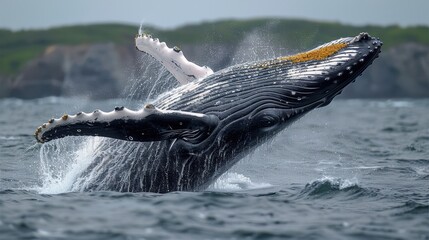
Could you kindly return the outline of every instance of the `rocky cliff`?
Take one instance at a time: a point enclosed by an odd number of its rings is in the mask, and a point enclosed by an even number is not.
[[[121,83],[125,77],[124,71],[128,65],[134,63],[135,53],[134,48],[120,46],[110,43],[102,44],[89,44],[74,46],[62,46],[54,45],[47,48],[41,56],[29,62],[19,74],[10,83],[10,96],[22,98],[33,98],[49,96],[84,96],[92,98],[110,98],[117,97],[119,92],[122,88]]]

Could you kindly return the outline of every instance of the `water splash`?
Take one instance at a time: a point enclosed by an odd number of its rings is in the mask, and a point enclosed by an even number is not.
[[[93,137],[69,137],[43,144],[40,150],[40,186],[31,189],[41,193],[52,194],[74,191],[82,191],[92,183],[103,171],[102,167],[108,164],[111,167],[117,169],[124,169],[121,179],[118,179],[124,187],[123,191],[127,191],[130,173],[125,170],[131,171],[128,166],[123,166],[126,158],[133,158],[138,152],[139,147],[132,143],[109,139]],[[136,101],[142,103],[137,105],[139,108],[162,93],[176,86],[177,82],[171,74],[159,63],[149,56],[142,54],[139,63],[140,71],[138,71],[138,76],[130,77],[128,82],[125,87],[122,95],[126,100],[124,101],[127,106],[137,106]],[[89,169],[96,160],[102,162],[96,167]],[[141,23],[139,30],[139,35],[144,30]],[[113,162],[111,156],[116,156]],[[100,182],[99,185],[102,186],[104,182]]]
[[[169,90],[178,85],[177,81],[174,78],[162,65],[154,60],[149,56],[143,55],[138,61],[138,76],[132,77],[129,81],[123,92],[123,96],[126,98],[128,103],[134,100],[140,100],[144,102],[142,103],[147,103],[154,99],[162,93]]]
[[[215,182],[208,188],[208,190],[215,191],[233,191],[250,190],[266,188],[271,187],[272,185],[268,183],[259,183],[253,182],[250,178],[238,173],[230,172],[228,172],[224,174]]]
[[[40,160],[41,158],[40,172],[42,183],[41,187],[35,190],[41,193],[48,194],[56,194],[71,191],[76,178],[87,168],[94,158],[93,154],[102,139],[96,137],[94,138],[85,138],[82,142],[81,138],[60,139],[60,140],[44,144],[40,150]]]
[[[138,34],[140,37],[143,33],[143,21],[144,23],[143,19],[140,23],[139,30],[138,29]]]
[[[232,59],[232,63],[233,65],[247,62],[258,61],[272,58],[276,57],[276,53],[278,50],[275,46],[274,40],[270,38],[266,31],[271,26],[265,26],[262,28],[258,28],[252,31],[246,35],[238,46],[238,47]]]

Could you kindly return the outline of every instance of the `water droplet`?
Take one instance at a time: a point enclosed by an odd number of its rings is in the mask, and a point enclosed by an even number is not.
[[[349,66],[345,69],[347,70],[351,70],[351,67]]]
[[[340,77],[343,75],[342,71],[341,73],[340,71],[337,75]]]
[[[331,79],[328,77],[327,77],[323,80],[328,81]]]
[[[81,130],[82,129],[77,129],[77,133],[78,131],[80,134]]]
[[[296,95],[296,92],[295,91],[291,91],[292,96],[293,95]]]

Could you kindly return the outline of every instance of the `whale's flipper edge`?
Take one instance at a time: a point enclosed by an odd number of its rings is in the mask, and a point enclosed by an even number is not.
[[[212,69],[206,66],[200,66],[192,62],[188,61],[181,50],[177,47],[169,48],[165,42],[161,42],[157,39],[155,39],[150,35],[144,34],[136,36],[135,41],[136,48],[140,51],[147,53],[159,62],[182,84],[186,84],[193,81],[198,80],[205,78],[213,73]]]
[[[106,137],[129,141],[138,141],[142,142],[159,141],[179,138],[191,143],[202,141],[205,137],[209,135],[217,125],[219,120],[216,116],[182,111],[168,110],[162,110],[155,107],[151,104],[147,104],[142,110],[135,111],[122,107],[116,107],[112,112],[105,112],[98,110],[91,113],[78,113],[74,115],[64,115],[60,118],[56,119],[52,119],[38,128],[35,133],[36,140],[42,143],[69,136],[97,136]]]

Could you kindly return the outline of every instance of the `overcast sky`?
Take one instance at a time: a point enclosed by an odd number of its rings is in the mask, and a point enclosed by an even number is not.
[[[47,28],[55,26],[106,22],[130,23],[137,25],[141,22],[165,28],[170,28],[190,23],[198,23],[202,21],[210,21],[228,18],[245,19],[255,17],[268,17],[297,18],[330,21],[335,21],[357,25],[371,24],[380,25],[386,25],[397,24],[402,26],[417,25],[429,25],[429,0],[310,0],[212,0],[208,1],[202,0],[161,1],[157,0],[148,1],[138,0],[121,1],[117,0],[71,0],[67,1],[53,0],[0,0],[0,28],[4,28],[16,30],[38,28]]]

